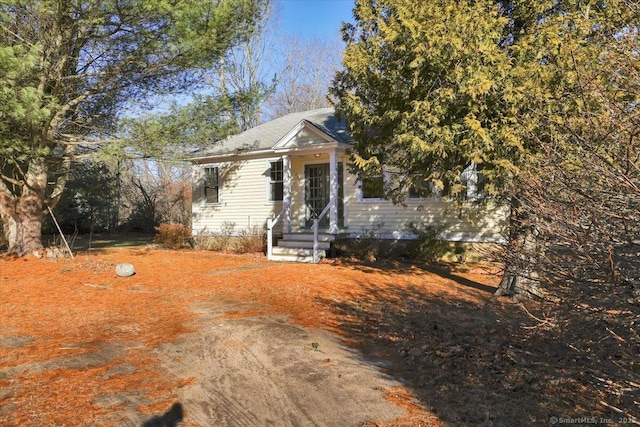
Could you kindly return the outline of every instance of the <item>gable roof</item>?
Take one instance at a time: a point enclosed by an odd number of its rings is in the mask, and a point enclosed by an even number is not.
[[[312,126],[336,142],[343,143],[352,143],[346,120],[337,120],[333,107],[289,114],[247,130],[239,134],[228,137],[215,143],[210,147],[195,153],[195,157],[201,158],[203,157],[230,154],[239,154],[244,152],[261,151],[274,149],[278,143],[284,142],[286,138],[291,137],[290,133],[297,128],[301,129],[307,126]]]

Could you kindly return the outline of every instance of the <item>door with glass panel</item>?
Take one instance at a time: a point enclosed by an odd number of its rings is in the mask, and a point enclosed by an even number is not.
[[[324,208],[329,204],[330,198],[330,164],[321,164],[305,165],[305,226],[310,228],[313,224],[313,220],[319,216]],[[342,163],[338,163],[338,226],[342,227],[344,223],[343,182],[343,170]],[[325,228],[329,226],[329,214],[326,214],[320,221],[319,225]]]

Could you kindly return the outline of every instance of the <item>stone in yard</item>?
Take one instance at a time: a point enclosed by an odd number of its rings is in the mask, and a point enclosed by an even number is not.
[[[117,276],[122,277],[127,277],[131,276],[135,274],[135,268],[132,264],[126,263],[118,263],[115,270]]]

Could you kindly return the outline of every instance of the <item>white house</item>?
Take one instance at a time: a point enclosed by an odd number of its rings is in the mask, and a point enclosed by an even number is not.
[[[349,173],[347,151],[353,143],[346,123],[336,118],[332,108],[289,114],[218,142],[192,159],[194,184],[192,216],[193,235],[204,235],[223,232],[233,226],[235,233],[245,229],[269,229],[268,256],[274,260],[316,261],[337,235],[354,238],[372,234],[381,239],[409,239],[416,237],[409,232],[411,223],[438,226],[442,240],[469,242],[500,242],[506,218],[505,209],[497,206],[479,209],[457,205],[441,197],[418,198],[410,196],[403,205],[396,205],[363,186],[356,176]],[[471,169],[465,173],[470,174],[468,191],[475,191],[475,172]]]

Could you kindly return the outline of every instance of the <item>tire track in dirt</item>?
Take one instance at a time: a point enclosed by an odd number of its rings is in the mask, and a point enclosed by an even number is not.
[[[262,316],[233,319],[219,318],[220,308],[212,308],[210,313],[198,310],[202,315],[199,332],[187,335],[183,341],[164,345],[157,349],[157,355],[170,375],[185,378],[195,378],[195,384],[176,390],[185,411],[185,420],[202,426],[233,427],[278,426],[359,426],[367,422],[388,422],[402,415],[404,411],[385,400],[380,389],[399,387],[399,383],[381,373],[379,366],[342,344],[338,337],[327,332],[294,325],[277,316]]]

